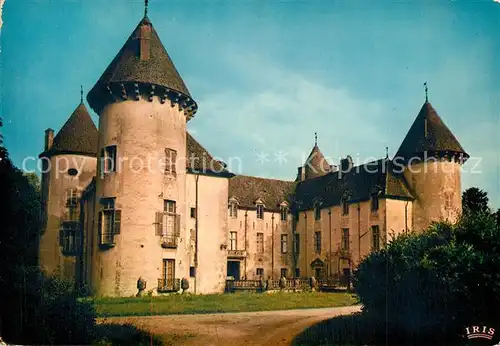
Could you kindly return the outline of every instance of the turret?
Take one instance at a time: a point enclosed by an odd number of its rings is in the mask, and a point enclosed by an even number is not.
[[[78,225],[79,219],[79,201],[82,191],[89,183],[95,174],[96,168],[97,142],[98,135],[97,130],[81,98],[80,103],[56,135],[52,129],[46,129],[44,151],[39,156],[43,162],[42,181],[42,195],[46,223],[40,240],[39,251],[39,259],[41,267],[49,274],[55,274],[68,280],[75,280],[75,261],[78,254],[81,236]]]
[[[189,232],[186,228],[186,218],[183,212],[186,208],[186,123],[196,112],[197,106],[164,47],[146,11],[144,16],[88,95],[88,102],[99,116],[99,159],[96,181],[96,232],[98,239],[95,250],[97,255],[94,264],[92,285],[96,294],[113,296],[132,295],[137,293],[136,283],[141,276],[147,283],[147,289],[157,289],[164,292],[174,288],[176,278],[189,277]]]
[[[310,153],[303,166],[298,168],[298,172],[297,181],[303,181],[308,179],[312,179],[326,174],[331,172],[335,168],[332,166],[330,166],[328,162],[319,148],[317,142],[317,134],[315,134],[315,143]]]
[[[416,199],[413,205],[413,226],[417,232],[429,226],[431,222],[446,220],[454,222],[461,212],[461,166],[469,157],[456,138],[444,123],[428,100],[426,95],[426,100],[396,154],[393,160],[394,165],[403,173]]]

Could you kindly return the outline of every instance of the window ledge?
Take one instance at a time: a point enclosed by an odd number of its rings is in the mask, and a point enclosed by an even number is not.
[[[103,250],[105,250],[116,247],[114,243],[105,243],[103,244],[99,244],[100,249]]]

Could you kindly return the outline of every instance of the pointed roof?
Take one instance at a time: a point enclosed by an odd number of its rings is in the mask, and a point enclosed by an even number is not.
[[[180,93],[191,99],[191,96],[184,82],[179,74],[161,41],[149,18],[145,15],[134,30],[118,53],[104,72],[96,84],[89,93],[87,98],[90,105],[93,109],[99,108],[99,104],[101,93],[109,93],[106,88],[109,84],[132,82],[149,84],[157,86],[161,86]],[[147,40],[150,48],[148,59],[140,59],[141,41],[146,39],[141,36],[141,27],[148,26],[147,31],[150,36]]]
[[[86,107],[83,103],[80,103],[54,138],[52,146],[45,152],[39,155],[42,156],[50,156],[58,154],[79,154],[93,156],[97,156],[98,131]]]
[[[397,152],[395,157],[402,157],[406,159],[428,152],[430,154],[443,154],[447,152],[458,155],[462,154],[464,159],[469,157],[456,138],[439,116],[433,107],[427,100],[423,105],[420,111]]]
[[[330,166],[328,162],[321,151],[316,143],[310,153],[304,165],[305,169],[305,179],[309,179],[318,177],[326,174],[330,172],[331,170]]]

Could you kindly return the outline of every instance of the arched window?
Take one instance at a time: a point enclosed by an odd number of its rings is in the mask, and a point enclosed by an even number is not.
[[[347,197],[343,197],[342,202],[342,215],[344,215],[344,216],[349,214],[349,206]]]

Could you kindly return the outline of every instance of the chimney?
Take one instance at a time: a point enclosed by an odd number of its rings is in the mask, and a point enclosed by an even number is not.
[[[304,167],[298,167],[298,172],[297,181],[299,181],[300,182],[305,180],[305,171]]]
[[[45,148],[44,150],[46,151],[50,149],[53,143],[54,135],[54,130],[50,128],[49,128],[45,130]]]
[[[147,24],[143,24],[140,28],[139,39],[139,52],[140,60],[142,61],[149,60],[150,58],[150,52],[151,30],[151,26]]]

